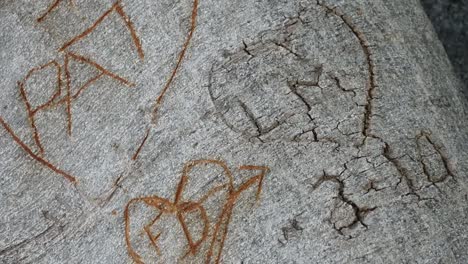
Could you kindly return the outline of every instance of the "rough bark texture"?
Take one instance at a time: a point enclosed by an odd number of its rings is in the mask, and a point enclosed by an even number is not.
[[[468,263],[468,135],[467,106],[446,55],[418,0],[294,1],[287,0],[195,1],[26,1],[0,1],[0,75],[2,82],[0,101],[0,262],[5,263],[354,263]]]

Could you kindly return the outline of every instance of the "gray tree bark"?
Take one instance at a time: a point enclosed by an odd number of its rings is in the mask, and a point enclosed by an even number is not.
[[[468,138],[467,103],[461,95],[461,85],[418,0],[369,1],[315,0],[169,1],[14,1],[0,1],[0,76],[2,83],[0,102],[0,263],[422,263],[468,263]]]

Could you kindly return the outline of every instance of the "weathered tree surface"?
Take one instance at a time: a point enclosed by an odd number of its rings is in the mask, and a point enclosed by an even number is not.
[[[317,0],[242,0],[236,1],[192,0],[177,1],[5,0],[0,2],[0,210],[0,263],[468,263],[468,109],[445,53],[417,0]]]

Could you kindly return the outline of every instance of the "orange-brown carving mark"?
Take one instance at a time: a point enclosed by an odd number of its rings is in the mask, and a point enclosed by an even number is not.
[[[184,258],[190,254],[195,255],[197,252],[201,244],[205,241],[208,236],[209,230],[209,219],[205,209],[201,204],[193,202],[188,202],[183,204],[182,204],[180,212],[177,215],[179,221],[183,229],[184,234],[188,242],[189,248],[187,252],[183,257]],[[190,232],[183,216],[183,213],[188,213],[193,211],[197,211],[197,209],[200,213],[203,224],[203,231],[201,237],[198,241],[194,242],[192,236]]]
[[[62,0],[56,0],[56,1],[52,3],[43,15],[40,16],[37,20],[38,23],[44,22],[43,21],[46,17],[47,16],[55,9],[56,9]],[[70,6],[75,7],[76,5],[73,0],[69,0],[68,2]]]
[[[60,175],[61,175],[74,184],[76,184],[77,183],[76,178],[72,176],[68,173],[62,170],[61,170],[52,164],[52,163],[45,159],[37,155],[18,137],[11,128],[4,120],[1,116],[0,118],[0,123],[4,128],[10,135],[15,142],[30,156],[37,161],[56,173]]]
[[[41,143],[40,136],[38,129],[35,123],[35,116],[38,111],[46,108],[53,104],[53,102],[61,93],[61,69],[59,64],[55,61],[50,61],[50,62],[41,66],[31,69],[23,80],[24,81],[18,82],[20,93],[22,99],[25,104],[28,114],[29,119],[33,134],[33,138],[36,145],[39,149],[40,154],[43,155],[44,153],[44,149]],[[56,90],[49,100],[35,108],[32,107],[30,103],[24,86],[27,80],[31,77],[33,73],[44,69],[48,67],[55,67],[57,71],[57,86]]]
[[[66,79],[66,93],[67,93],[66,97],[66,101],[67,123],[67,131],[69,136],[71,136],[72,130],[72,122],[71,103],[71,81],[69,69],[68,63],[69,65],[69,58],[68,53],[66,56],[65,54],[64,64]]]
[[[224,246],[224,243],[227,237],[228,231],[228,227],[230,220],[232,216],[233,207],[234,205],[230,203],[227,203],[223,209],[223,210],[219,219],[215,226],[215,230],[214,233],[207,256],[206,261],[207,264],[211,263],[211,261],[217,240],[217,236],[219,233],[223,225],[224,227],[224,231],[220,240],[220,244],[218,247],[218,253],[216,254],[216,258],[215,263],[219,263],[221,258],[222,250]]]
[[[151,242],[152,245],[155,249],[159,257],[161,254],[161,252],[159,247],[157,244],[157,239],[160,237],[161,233],[155,236],[152,235],[150,228],[159,220],[163,213],[161,211],[148,225],[144,227],[144,229]]]
[[[121,0],[119,0],[114,3],[110,9],[109,9],[95,21],[93,25],[92,25],[80,34],[76,36],[69,41],[64,44],[58,51],[63,51],[76,42],[84,38],[95,30],[96,27],[103,22],[105,18],[109,16],[115,10],[119,16],[123,19],[126,25],[130,32],[133,41],[136,47],[140,59],[144,60],[144,55],[140,39],[137,35],[133,25],[129,18],[123,10],[121,6]]]
[[[158,111],[162,104],[165,96],[176,76],[178,71],[180,68],[185,57],[186,52],[188,48],[194,33],[196,26],[197,17],[198,11],[198,0],[194,0],[193,5],[191,17],[191,24],[189,32],[186,39],[180,52],[175,66],[162,90],[156,99],[155,105],[154,105],[152,113],[152,117],[151,121],[152,125],[157,125],[157,117]],[[136,152],[133,157],[133,160],[137,160],[138,156],[146,142],[151,129],[151,126],[145,135]]]
[[[66,96],[57,101],[57,99],[62,93],[61,67],[55,60],[48,63],[30,70],[22,81],[18,82],[21,98],[25,104],[33,135],[34,141],[38,148],[41,155],[44,155],[44,148],[41,142],[41,137],[38,129],[35,123],[35,117],[38,112],[63,104],[66,104],[67,120],[67,131],[68,135],[71,135],[72,129],[72,118],[71,107],[72,99],[76,100],[89,86],[100,78],[105,75],[110,77],[128,86],[133,86],[134,84],[124,78],[117,75],[106,69],[97,63],[85,57],[72,53],[66,53],[64,60],[64,67],[66,82]],[[34,108],[31,105],[25,87],[26,81],[37,71],[44,69],[48,67],[55,67],[57,70],[57,88],[54,94],[44,103]],[[75,94],[71,95],[71,76],[69,70],[69,60],[72,59],[89,64],[97,69],[101,72],[81,86]],[[63,175],[67,178],[67,173],[62,174],[59,169],[55,170],[56,166],[44,159],[40,162],[47,165],[50,168],[55,168],[53,170]],[[27,145],[23,143],[24,146],[33,153],[33,152]],[[33,158],[37,160],[34,156]]]
[[[78,91],[70,96],[70,99],[75,100],[77,100],[82,93],[87,89],[95,82],[105,75],[117,80],[127,85],[128,86],[134,86],[135,84],[105,69],[97,63],[93,62],[91,65],[98,69],[100,73],[90,79],[78,89]],[[88,61],[92,61],[86,58],[77,55],[72,53],[68,53],[72,59],[75,59],[75,57],[80,57],[85,59],[87,61],[79,60],[82,62],[88,63]],[[55,106],[67,103],[68,97],[64,97],[55,104],[50,106]],[[94,66],[97,65],[98,67]]]
[[[134,86],[134,84],[126,79],[117,75],[106,69],[99,64],[90,59],[80,55],[71,52],[67,52],[65,56],[64,64],[66,79],[66,88],[67,94],[65,98],[58,102],[59,103],[65,102],[67,107],[67,115],[68,125],[67,127],[68,135],[71,136],[72,130],[72,125],[71,100],[78,98],[79,94],[92,84],[94,82],[104,75],[106,75],[128,86]],[[69,60],[70,58],[90,65],[98,69],[101,73],[91,79],[86,83],[78,90],[76,94],[71,95],[71,79],[69,69]]]
[[[104,74],[128,86],[135,86],[135,84],[120,76],[111,72],[96,62],[86,57],[77,54],[72,52],[68,52],[67,55],[76,60],[79,61],[86,63],[94,67]]]
[[[61,69],[59,63],[58,63],[54,60],[53,60],[48,63],[38,67],[31,69],[23,80],[23,84],[28,79],[29,79],[32,74],[36,71],[41,70],[45,68],[50,67],[52,66],[56,68],[57,72],[57,88],[55,92],[48,101],[32,110],[34,114],[35,113],[40,110],[41,110],[50,106],[57,97],[61,95]]]
[[[148,224],[143,228],[147,233],[152,245],[156,250],[158,255],[162,255],[159,248],[156,243],[156,239],[160,237],[161,233],[155,236],[151,235],[151,228],[163,214],[170,214],[174,215],[181,226],[188,245],[187,253],[183,254],[182,259],[190,255],[196,255],[204,242],[208,239],[210,231],[210,225],[208,215],[202,204],[211,196],[220,191],[227,190],[228,196],[220,214],[217,218],[214,228],[213,237],[210,243],[206,258],[206,263],[211,263],[215,248],[217,251],[215,259],[215,263],[219,263],[221,259],[222,251],[228,232],[228,226],[232,216],[234,206],[241,193],[245,191],[255,184],[259,184],[256,194],[256,200],[258,200],[262,189],[263,179],[270,168],[263,166],[241,166],[238,170],[243,170],[260,171],[260,173],[252,177],[236,189],[234,187],[232,174],[225,162],[216,160],[198,160],[187,163],[184,167],[181,179],[177,185],[174,202],[155,196],[135,198],[130,200],[127,204],[124,211],[125,227],[125,238],[129,255],[137,264],[144,264],[141,257],[131,245],[130,236],[130,206],[137,202],[142,202],[151,207],[158,209],[161,212]],[[220,166],[228,180],[228,183],[211,188],[199,201],[183,201],[183,195],[188,179],[188,175],[193,167],[200,165],[207,165],[212,164]],[[194,241],[183,215],[193,211],[199,211],[203,229],[200,239],[198,241]]]
[[[128,253],[134,261],[138,264],[143,264],[145,263],[141,260],[141,256],[135,251],[131,245],[130,236],[130,221],[129,213],[131,205],[137,202],[143,202],[149,206],[155,207],[155,208],[159,209],[162,213],[166,213],[175,211],[170,201],[166,199],[155,196],[151,196],[153,197],[148,197],[134,198],[129,201],[126,206],[124,211],[125,227],[125,240],[127,245],[127,249]],[[145,227],[149,230],[152,225],[148,225]],[[156,220],[152,222],[155,223],[160,216],[155,218]]]
[[[39,150],[40,155],[44,155],[44,148],[42,145],[39,131],[35,123],[35,115],[40,111],[66,103],[67,121],[67,131],[70,136],[72,132],[72,124],[71,101],[77,99],[83,91],[87,89],[90,85],[105,75],[117,80],[122,83],[128,86],[135,86],[130,81],[111,72],[92,60],[88,58],[70,52],[66,52],[64,58],[64,67],[66,82],[66,96],[57,102],[54,101],[61,95],[61,87],[62,83],[61,78],[61,67],[56,61],[52,61],[44,65],[31,69],[23,80],[18,82],[21,98],[25,104],[33,135],[33,139]],[[57,68],[57,90],[47,102],[35,108],[32,107],[25,89],[25,83],[35,71],[41,70],[52,65]],[[141,46],[141,42],[137,35],[132,23],[122,8],[119,0],[96,21],[93,25],[64,45],[59,51],[63,51],[72,44],[88,35],[114,10],[121,16],[130,32],[132,39],[136,46],[140,58],[144,59],[144,54]],[[71,93],[71,78],[69,70],[69,62],[70,58],[89,64],[102,72],[88,81],[73,95]],[[75,183],[76,179],[69,174],[59,169],[50,162],[34,153],[29,146],[19,139],[13,131],[4,120],[0,118],[1,124],[8,132],[12,137],[14,141],[34,159],[45,165],[45,166]],[[42,16],[37,19],[39,23],[43,21],[47,15],[57,8],[62,0],[56,0],[47,10]],[[75,6],[74,0],[69,0],[70,5]]]
[[[236,195],[240,195],[239,194],[247,189],[257,181],[258,181],[258,187],[256,195],[256,200],[258,201],[260,197],[260,194],[262,189],[261,188],[263,184],[264,177],[269,170],[269,168],[265,166],[261,166],[245,165],[247,166],[242,166],[238,169],[243,170],[248,170],[261,171],[261,173],[255,176],[250,179],[240,187],[236,194]]]
[[[28,113],[28,117],[33,134],[33,138],[36,145],[39,149],[40,154],[43,155],[44,153],[44,149],[41,143],[40,138],[37,127],[35,124],[35,120],[34,116],[32,112],[31,106],[26,95],[26,93],[23,86],[23,83],[19,82],[20,92],[21,97],[23,101],[24,102]]]
[[[53,11],[55,9],[56,9],[61,1],[62,0],[55,0],[52,4],[46,11],[46,12],[37,19],[37,23],[38,21],[39,23],[43,21],[47,15]]]
[[[157,239],[160,237],[161,233],[155,236],[152,235],[150,230],[146,227],[144,228],[147,235],[150,240],[152,245],[155,249],[158,255],[159,255],[160,257],[161,253],[159,246],[157,244]]]
[[[98,18],[92,26],[88,28],[80,34],[76,36],[69,41],[60,48],[59,51],[63,51],[70,46],[81,39],[82,39],[91,33],[107,16],[111,14],[111,13],[119,2],[118,0],[116,3],[102,15]]]
[[[262,188],[263,180],[265,176],[269,171],[269,168],[264,166],[258,166],[246,165],[239,168],[241,170],[260,170],[261,173],[251,178],[246,182],[239,187],[237,191],[232,190],[231,194],[225,206],[215,227],[215,230],[208,254],[207,258],[206,263],[210,263],[212,258],[217,236],[219,232],[222,225],[224,224],[225,227],[218,250],[218,253],[216,258],[215,263],[219,263],[221,258],[222,251],[227,236],[228,230],[228,226],[231,219],[232,215],[233,208],[240,194],[258,181],[258,187],[256,195],[256,199],[258,202]]]
[[[134,42],[137,49],[138,54],[141,60],[145,59],[144,58],[144,53],[142,47],[141,42],[134,28],[133,24],[127,15],[123,10],[121,4],[118,2],[115,8],[116,12],[121,16],[130,32],[133,42]]]
[[[209,191],[208,192],[208,193],[203,196],[198,202],[201,204],[205,202],[205,201],[216,193],[221,191],[226,188],[229,188],[229,185],[227,184],[223,184],[225,185],[222,185],[215,187]]]
[[[150,131],[150,127],[149,129],[148,127],[145,133],[145,135],[142,141],[138,147],[136,151],[132,157],[132,160],[136,160],[138,157],[149,136]]]
[[[194,0],[191,18],[191,26],[186,40],[180,53],[179,53],[177,62],[170,76],[158,97],[157,97],[155,105],[153,109],[153,116],[152,118],[153,122],[156,122],[157,116],[157,112],[160,106],[163,101],[164,97],[173,81],[185,57],[186,52],[193,36],[194,31],[196,27],[196,21],[198,9],[198,0]]]
[[[82,86],[81,86],[75,94],[71,95],[71,99],[76,100],[81,94],[83,92],[90,87],[92,83],[93,83],[99,79],[103,76],[104,76],[104,73],[101,72],[89,80]],[[68,98],[63,98],[63,99],[57,102],[57,105],[65,103]]]

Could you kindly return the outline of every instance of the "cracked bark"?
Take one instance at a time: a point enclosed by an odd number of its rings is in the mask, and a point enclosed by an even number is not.
[[[363,128],[362,132],[363,136],[368,137],[377,137],[370,132],[371,126],[371,121],[374,107],[373,102],[377,86],[375,78],[375,64],[372,58],[372,53],[370,49],[370,46],[365,36],[354,24],[349,17],[344,14],[336,7],[331,7],[325,4],[323,1],[317,0],[317,4],[326,10],[330,13],[340,18],[343,22],[351,31],[355,36],[359,42],[366,59],[367,66],[369,74],[368,81],[366,89],[367,90],[366,97],[366,103],[364,107],[365,109],[363,120]]]
[[[95,2],[91,7],[84,3],[68,4],[63,0],[47,4],[9,1],[0,6],[0,41],[5,52],[0,55],[0,74],[5,86],[0,93],[0,210],[0,263],[125,263],[134,259],[126,246],[130,241],[145,263],[203,263],[201,253],[211,241],[216,244],[210,254],[220,256],[220,262],[262,263],[269,260],[280,263],[302,263],[377,262],[400,263],[417,262],[468,263],[468,243],[463,234],[468,232],[468,216],[466,211],[468,167],[466,105],[456,96],[457,83],[450,71],[449,65],[416,1],[395,0],[390,2],[320,0],[310,1],[236,1],[221,5],[195,0],[145,5],[140,1]],[[239,200],[235,207],[225,206],[223,221],[230,224],[214,232],[211,222],[208,234],[219,233],[221,237],[193,246],[204,231],[203,224],[221,214],[206,215],[224,197],[222,193],[201,206],[197,199],[219,190],[223,173],[209,166],[187,171],[179,169],[189,161],[198,159],[223,160],[232,171],[232,190],[259,179],[243,170],[253,164],[270,167],[271,172],[260,180],[261,190],[256,195],[227,193]],[[84,55],[111,75],[99,75],[73,68],[47,77],[30,78],[31,86],[19,93],[17,83],[41,63],[53,60],[60,64],[60,48],[81,33],[82,38],[66,51]],[[31,135],[26,101],[35,102],[57,84],[48,79],[66,79],[72,91],[79,83],[88,83],[68,110],[59,105],[33,118],[37,136]],[[180,210],[161,198],[184,188],[176,184],[181,174],[188,173],[187,193],[175,192],[185,212],[174,221],[163,218],[157,209]],[[167,90],[163,107],[156,106],[158,123],[151,125],[152,99]],[[61,130],[68,113],[73,113],[73,135],[69,137]],[[135,89],[114,89],[119,75],[128,77]],[[136,231],[126,237],[125,215],[131,216],[130,230],[144,224],[141,235]],[[143,205],[124,210],[129,200],[149,196]],[[121,17],[110,15],[109,7],[115,6]],[[142,154],[134,143],[141,142],[146,147]],[[72,187],[60,175],[77,182]],[[44,145],[45,153],[39,154],[38,142]],[[146,221],[162,222],[148,228]],[[163,86],[172,71],[169,85]]]
[[[333,222],[333,227],[340,235],[344,236],[343,230],[345,229],[352,228],[358,224],[360,224],[366,229],[368,229],[368,225],[364,221],[365,216],[369,213],[377,209],[377,207],[367,208],[363,207],[359,207],[355,202],[350,199],[344,194],[345,190],[345,184],[343,180],[339,176],[329,175],[324,171],[322,176],[319,178],[317,182],[313,184],[312,189],[315,190],[319,188],[323,183],[328,182],[335,182],[338,186],[337,194],[338,194],[337,198],[344,203],[352,207],[354,215],[354,219],[352,219],[351,223],[344,226],[338,227]],[[333,216],[333,211],[337,208],[334,208],[331,213]]]

